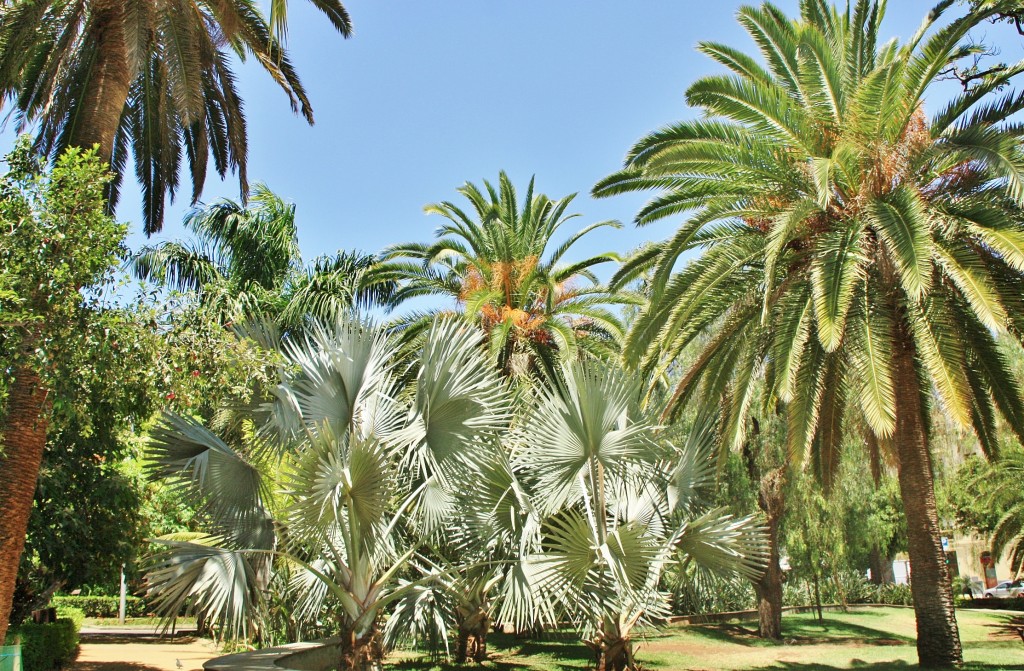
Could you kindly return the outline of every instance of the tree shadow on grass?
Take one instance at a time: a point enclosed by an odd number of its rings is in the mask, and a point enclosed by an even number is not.
[[[852,659],[848,666],[837,666],[826,664],[779,661],[767,666],[753,668],[749,671],[846,671],[850,670],[875,671],[908,671],[920,669],[917,664],[901,661],[867,662],[862,660]],[[1017,665],[995,664],[973,662],[964,665],[960,671],[1024,671],[1024,663]]]
[[[387,665],[387,669],[400,669],[408,671],[422,671],[428,669],[439,671],[466,671],[470,669],[494,669],[498,671],[514,671],[539,667],[553,671],[577,671],[590,668],[593,654],[581,641],[577,634],[570,632],[545,632],[541,638],[524,638],[501,633],[493,633],[488,636],[488,659],[485,666],[430,662],[424,658],[396,661]]]
[[[422,659],[407,659],[388,663],[385,668],[408,671],[422,671],[427,669],[439,671],[465,671],[469,669],[477,669],[484,668],[499,671],[517,671],[527,667],[505,660],[488,660],[485,667],[474,664],[470,665],[466,664],[461,665],[448,662],[435,663]]]
[[[916,639],[880,628],[827,618],[822,623],[815,620],[797,620],[791,619],[788,623],[784,617],[782,641],[774,641],[758,637],[756,627],[748,627],[738,623],[728,623],[713,625],[688,625],[674,631],[684,632],[712,641],[747,646],[800,645],[811,645],[830,644],[843,645],[855,641],[864,644],[882,646],[913,645]]]

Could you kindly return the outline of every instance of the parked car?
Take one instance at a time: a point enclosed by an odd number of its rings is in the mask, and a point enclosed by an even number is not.
[[[984,597],[989,598],[996,598],[1019,597],[1024,598],[1024,580],[1018,579],[1016,580],[1007,580],[1001,581],[994,587],[984,590]]]

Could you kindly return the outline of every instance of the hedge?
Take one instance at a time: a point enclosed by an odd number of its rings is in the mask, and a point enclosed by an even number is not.
[[[1005,610],[1024,611],[1024,598],[1016,597],[1008,598],[983,598],[963,599],[958,603],[962,608],[971,609],[996,609]]]
[[[80,609],[88,617],[97,617],[102,618],[117,617],[119,609],[119,596],[79,596],[56,596],[52,597],[50,605],[58,609],[68,607]],[[126,596],[126,617],[143,617],[146,613],[146,606],[142,598],[134,596]]]
[[[77,653],[79,639],[78,627],[72,618],[59,618],[56,622],[44,624],[26,622],[8,632],[8,641],[12,643],[20,640],[23,671],[52,671],[64,666],[73,659]]]

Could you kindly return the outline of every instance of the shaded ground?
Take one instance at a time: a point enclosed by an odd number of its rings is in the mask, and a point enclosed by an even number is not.
[[[882,608],[829,613],[820,624],[812,614],[786,615],[783,619],[784,641],[772,644],[756,637],[756,624],[748,622],[705,625],[680,625],[652,633],[638,641],[637,658],[647,671],[836,671],[850,669],[873,671],[909,671],[917,668],[913,609]],[[1020,619],[1020,614],[995,611],[958,611],[958,618],[968,671],[1024,671],[1024,644],[1012,628]],[[589,651],[572,635],[553,635],[541,641],[518,640],[513,637],[495,635],[489,638],[491,658],[486,667],[500,671],[581,671],[591,668]],[[461,668],[447,665],[436,666],[423,659],[411,659],[408,654],[392,656],[390,666],[394,671],[453,670]]]
[[[884,608],[828,614],[821,624],[810,614],[784,616],[784,642],[771,644],[756,638],[754,623],[674,626],[638,640],[638,659],[648,671],[837,671],[851,669],[869,671],[909,671],[916,669],[915,620],[912,609]],[[186,634],[172,638],[143,633],[127,634],[111,631],[83,636],[81,651],[71,671],[178,671],[177,660],[181,660],[181,671],[200,671],[204,662],[220,654],[212,642]],[[581,671],[592,667],[590,653],[574,634],[553,634],[539,641],[494,634],[489,637],[490,659],[483,667],[436,666],[411,652],[392,654],[386,667],[392,671],[491,669],[495,671]],[[968,671],[1024,671],[1024,645],[1013,627],[1024,622],[1020,613],[994,611],[958,611],[958,618]]]
[[[180,671],[200,671],[204,662],[221,654],[211,641],[190,636],[163,637],[154,635],[118,635],[87,635],[82,637],[79,654],[74,663],[70,667],[71,671],[178,671],[177,661],[181,662]]]

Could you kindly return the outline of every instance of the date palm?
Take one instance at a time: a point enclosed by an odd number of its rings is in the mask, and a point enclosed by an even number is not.
[[[246,168],[248,149],[246,122],[230,55],[255,60],[287,94],[293,110],[312,123],[313,115],[308,97],[279,38],[286,28],[286,0],[272,2],[271,27],[254,0],[12,0],[0,8],[0,93],[14,110],[20,123],[37,125],[37,149],[55,158],[68,146],[98,147],[101,159],[109,163],[116,177],[108,193],[111,207],[116,203],[120,183],[131,157],[143,194],[144,229],[148,235],[162,228],[165,198],[178,190],[180,168],[185,161],[191,177],[193,203],[200,197],[210,161],[221,178],[230,170],[238,173],[243,195],[247,191]],[[351,33],[350,17],[338,0],[310,0],[344,37]]]
[[[257,440],[231,445],[193,420],[168,416],[154,434],[154,457],[158,474],[178,481],[183,490],[206,502],[212,526],[203,541],[171,541],[148,575],[149,592],[160,613],[173,618],[187,602],[230,629],[243,630],[258,617],[260,561],[271,552],[295,568],[290,586],[297,597],[299,615],[307,620],[336,622],[342,649],[338,669],[377,669],[383,652],[378,628],[385,609],[422,584],[399,579],[418,557],[422,544],[415,532],[432,513],[434,488],[456,489],[446,478],[476,469],[484,445],[508,424],[510,397],[480,346],[480,335],[458,321],[437,322],[426,335],[414,386],[402,389],[396,374],[399,351],[378,328],[347,319],[330,328],[313,327],[306,337],[287,345],[285,374],[277,391],[271,423],[257,430]]]
[[[1024,106],[1024,95],[1001,89],[1024,68],[1021,62],[983,79],[928,117],[923,103],[940,71],[973,51],[964,38],[983,13],[935,27],[950,2],[940,3],[907,44],[877,43],[883,8],[867,0],[840,11],[819,0],[802,0],[800,19],[792,20],[771,4],[741,8],[738,19],[759,47],[763,63],[732,47],[706,41],[699,49],[732,72],[698,79],[687,91],[688,102],[705,113],[700,119],[673,124],[641,139],[629,153],[624,170],[596,186],[599,195],[652,188],[660,193],[637,215],[638,224],[686,213],[686,221],[672,238],[643,252],[624,266],[620,281],[648,268],[653,274],[651,301],[629,334],[625,355],[632,364],[664,370],[691,343],[698,348],[695,363],[682,372],[671,402],[676,409],[691,398],[723,406],[725,443],[741,444],[758,376],[765,380],[767,404],[785,404],[789,452],[795,461],[808,457],[826,485],[834,474],[842,436],[860,424],[894,453],[907,522],[920,662],[925,668],[960,664],[962,655],[935,505],[927,413],[934,392],[946,415],[975,431],[986,451],[995,451],[995,414],[1000,412],[1018,437],[1024,437],[1024,408],[1020,388],[994,338],[1000,333],[1024,336],[1024,231],[1020,207],[1024,198],[1024,162],[1019,125],[1009,119]],[[675,267],[681,254],[699,248],[705,252],[679,272]]]
[[[435,242],[396,245],[383,252],[391,261],[397,279],[406,280],[396,299],[400,301],[419,296],[442,296],[455,301],[465,318],[484,330],[501,368],[510,374],[514,369],[554,368],[558,360],[582,350],[602,356],[617,350],[623,329],[619,318],[608,306],[628,301],[627,295],[613,295],[600,285],[591,268],[619,258],[613,253],[599,254],[580,261],[566,262],[564,257],[580,239],[599,228],[620,226],[614,221],[596,222],[574,233],[554,249],[555,239],[565,224],[578,216],[565,214],[575,195],[556,200],[535,192],[532,178],[520,205],[512,180],[502,171],[496,187],[485,180],[483,189],[469,182],[458,190],[472,206],[468,211],[449,201],[428,205],[424,211],[444,217],[448,221],[438,229]],[[414,316],[401,325],[412,334],[427,326],[440,309]]]
[[[165,242],[142,248],[132,259],[131,269],[139,279],[152,280],[169,289],[197,294],[200,301],[215,307],[227,319],[268,318],[284,327],[297,328],[308,318],[331,322],[339,313],[354,308],[388,303],[396,285],[379,271],[376,257],[355,252],[339,252],[335,255],[319,257],[309,264],[303,264],[299,247],[294,205],[286,202],[262,184],[256,184],[246,205],[229,199],[193,210],[185,219],[185,225],[197,238],[191,242]]]

